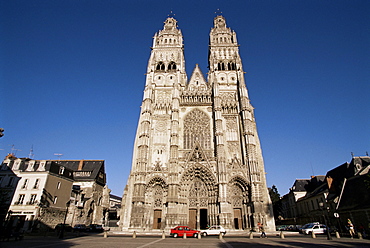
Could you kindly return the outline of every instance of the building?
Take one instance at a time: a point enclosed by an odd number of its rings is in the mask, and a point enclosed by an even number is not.
[[[109,202],[109,190],[106,186],[106,177],[104,164],[104,160],[62,160],[57,162],[60,163],[67,168],[73,170],[73,186],[74,188],[68,210],[69,212],[66,223],[73,225],[78,224],[104,224],[108,214]]]
[[[334,227],[341,232],[346,232],[346,228],[347,218],[351,219],[353,224],[357,227],[363,226],[366,232],[370,232],[369,226],[366,224],[370,222],[370,156],[361,156],[357,157],[353,157],[350,163],[346,162],[334,168],[326,173],[326,176],[317,176],[310,179],[298,179],[288,193],[280,199],[283,211],[283,220],[280,224],[304,224],[310,222],[325,222],[334,229]]]
[[[8,214],[8,211],[15,192],[17,186],[20,179],[13,171],[9,169],[7,161],[11,161],[8,159],[15,158],[14,156],[10,155],[8,155],[5,160],[1,165],[0,170],[0,227],[5,225],[4,224],[4,220],[5,221]]]
[[[14,189],[14,193],[11,199],[8,211],[8,224],[18,229],[22,229],[26,231],[31,230],[36,221],[47,223],[51,228],[55,221],[62,221],[65,214],[66,204],[70,198],[70,194],[73,182],[73,171],[60,165],[51,161],[43,160],[33,160],[26,158],[17,158],[11,155],[3,161],[1,170],[10,173],[14,173],[14,180],[8,179],[8,186],[10,181],[13,181],[12,186]]]
[[[49,228],[54,228],[57,224],[65,222],[71,225],[78,224],[103,224],[105,219],[108,215],[109,203],[109,190],[105,184],[106,180],[103,160],[35,160],[27,158],[16,158],[13,154],[6,157],[1,166],[0,174],[1,182],[1,189],[7,191],[9,196],[9,203],[3,211],[7,214],[6,221],[6,225],[27,231]]]
[[[281,203],[281,216],[279,216],[280,220],[292,219],[297,218],[298,215],[296,203],[298,199],[305,196],[307,192],[306,186],[309,182],[311,180],[307,179],[296,179],[296,180],[293,185],[289,190],[289,193],[281,197],[280,201]]]
[[[118,227],[119,222],[119,216],[121,209],[121,207],[122,197],[110,194],[109,197],[109,214],[108,221],[109,219],[108,226],[111,227]]]
[[[209,42],[209,70],[207,81],[197,64],[188,80],[185,70],[183,36],[177,25],[177,20],[170,16],[165,20],[163,29],[155,34],[146,75],[146,82],[134,147],[132,169],[123,195],[120,225],[121,230],[136,229],[166,229],[179,225],[188,225],[193,228],[204,228],[208,225],[220,224],[229,229],[245,229],[254,228],[258,222],[264,223],[267,230],[275,230],[271,201],[267,189],[262,153],[254,116],[254,109],[251,105],[245,83],[244,74],[236,33],[227,26],[224,16],[214,17],[214,26],[211,30]]]

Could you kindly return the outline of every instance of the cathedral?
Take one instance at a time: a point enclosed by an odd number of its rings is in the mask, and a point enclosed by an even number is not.
[[[275,230],[271,201],[267,189],[262,153],[254,115],[254,109],[250,102],[244,78],[244,73],[235,31],[227,27],[225,19],[221,14],[214,18],[214,27],[210,30],[208,60],[208,73],[206,79],[197,64],[189,80],[186,74],[185,67],[183,37],[175,18],[169,17],[165,20],[163,29],[155,34],[146,73],[146,81],[141,109],[134,146],[131,171],[123,194],[120,224],[120,230],[152,230],[156,229],[167,230],[178,225],[186,225],[195,229],[203,229],[210,225],[221,225],[227,229],[248,229],[255,228],[258,222],[263,223],[267,231]]]

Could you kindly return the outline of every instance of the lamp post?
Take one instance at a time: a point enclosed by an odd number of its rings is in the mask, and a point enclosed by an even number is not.
[[[332,237],[331,237],[329,228],[328,223],[326,217],[328,217],[326,213],[324,211],[324,202],[319,202],[319,205],[323,212],[323,216],[326,228],[327,240],[332,240]]]
[[[70,205],[70,201],[69,200],[66,204],[66,212],[65,214],[63,223],[59,237],[60,239],[64,238],[64,233],[66,220],[68,213],[68,209]]]

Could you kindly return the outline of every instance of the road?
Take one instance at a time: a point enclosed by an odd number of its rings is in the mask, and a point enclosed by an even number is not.
[[[111,248],[121,247],[128,248],[194,248],[198,247],[207,248],[240,248],[244,247],[253,248],[257,247],[261,248],[284,247],[308,247],[315,248],[342,247],[370,247],[370,240],[366,239],[358,239],[342,238],[338,239],[333,236],[333,240],[327,240],[325,236],[317,235],[316,239],[311,238],[310,236],[298,235],[289,236],[287,233],[284,240],[270,234],[268,238],[258,238],[256,235],[252,240],[245,236],[226,236],[221,240],[214,236],[202,237],[202,239],[188,238],[187,239],[167,237],[163,239],[160,237],[148,236],[142,237],[138,236],[135,239],[130,236],[126,236],[112,235],[105,239],[103,234],[90,234],[78,236],[67,235],[65,239],[59,239],[55,236],[49,236],[45,237],[41,236],[27,236],[21,241],[15,241],[13,240],[0,242],[0,248],[41,248],[45,247],[62,248],[70,247],[87,248],[100,248],[104,247]]]

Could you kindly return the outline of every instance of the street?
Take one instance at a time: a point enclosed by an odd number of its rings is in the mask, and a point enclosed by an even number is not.
[[[258,247],[266,248],[277,247],[357,247],[370,247],[370,240],[367,239],[333,238],[333,240],[327,240],[326,236],[319,235],[314,239],[307,235],[299,235],[295,234],[291,236],[287,233],[284,240],[271,234],[266,238],[260,238],[256,234],[252,240],[245,236],[226,236],[221,240],[216,236],[201,237],[202,239],[189,238],[185,239],[179,238],[174,238],[167,236],[164,240],[159,236],[145,236],[134,238],[131,236],[111,235],[104,239],[104,234],[96,234],[76,236],[72,235],[67,235],[65,239],[59,239],[55,236],[25,236],[23,240],[19,241],[10,240],[0,242],[0,248],[32,248],[51,247],[55,248],[76,247],[97,248],[106,247],[113,248],[117,247],[132,248],[160,248],[164,247],[169,248],[175,247],[180,248],[200,247],[205,248],[225,248]]]

